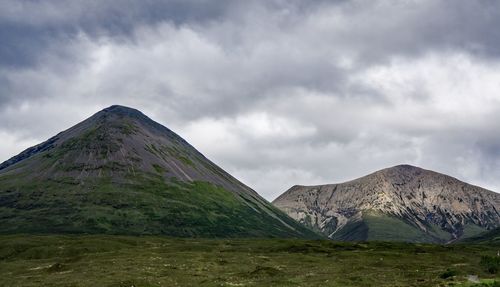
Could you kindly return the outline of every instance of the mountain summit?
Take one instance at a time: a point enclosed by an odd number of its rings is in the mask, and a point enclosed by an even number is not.
[[[273,203],[293,218],[323,233],[330,238],[340,240],[386,240],[424,242],[447,242],[474,235],[486,230],[500,226],[500,194],[478,187],[470,185],[450,176],[408,165],[401,165],[379,171],[358,179],[344,183],[314,186],[294,186],[276,199]]]
[[[82,122],[38,145],[30,148],[0,165],[0,233],[98,233],[121,234],[162,234],[176,236],[228,237],[246,236],[263,237],[315,237],[314,233],[296,222],[270,204],[251,189],[214,164],[178,135],[149,118],[137,110],[121,106],[110,106]]]

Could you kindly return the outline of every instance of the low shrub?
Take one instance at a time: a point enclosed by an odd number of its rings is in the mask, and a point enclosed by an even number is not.
[[[446,271],[441,274],[440,275],[439,277],[443,279],[445,279],[458,275],[458,272],[456,270],[448,269]]]
[[[497,274],[499,270],[500,266],[500,257],[484,256],[481,258],[480,265],[485,268],[488,273],[493,274]]]

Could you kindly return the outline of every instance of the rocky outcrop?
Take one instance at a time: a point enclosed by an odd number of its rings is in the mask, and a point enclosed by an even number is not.
[[[494,228],[500,226],[500,215],[498,211],[500,204],[500,194],[476,186],[470,185],[450,176],[408,165],[401,165],[379,171],[364,177],[346,183],[315,186],[294,186],[276,199],[273,203],[293,218],[319,231],[332,238],[350,223],[363,221],[366,214],[380,214],[398,219],[424,233],[429,234],[438,241],[447,241],[454,240],[463,236],[470,230],[480,231]],[[380,227],[372,226],[373,231]],[[370,238],[358,238],[363,241]]]

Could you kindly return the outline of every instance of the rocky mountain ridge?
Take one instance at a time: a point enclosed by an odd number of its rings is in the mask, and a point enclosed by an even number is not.
[[[273,203],[293,218],[323,233],[332,239],[349,240],[371,240],[370,236],[377,239],[397,240],[402,237],[405,241],[448,242],[500,226],[500,194],[476,186],[470,185],[450,176],[408,165],[400,165],[373,173],[364,177],[344,183],[314,186],[294,186],[276,199]],[[403,231],[414,234],[408,237]],[[399,230],[394,226],[399,226]]]

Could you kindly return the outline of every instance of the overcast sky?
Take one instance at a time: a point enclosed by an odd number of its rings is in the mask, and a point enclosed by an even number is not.
[[[270,200],[297,183],[306,185],[341,182],[396,164],[407,163],[442,172],[477,185],[500,191],[500,0],[446,0],[300,1],[263,0],[259,1],[158,1],[148,0],[42,1],[0,0],[0,161],[6,160],[26,148],[45,140],[110,105],[119,104],[136,108],[181,135],[209,158]]]

